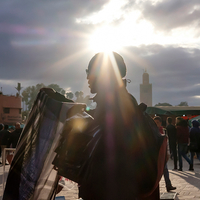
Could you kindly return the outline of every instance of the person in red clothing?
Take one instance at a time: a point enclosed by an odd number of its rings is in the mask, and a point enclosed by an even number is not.
[[[176,122],[177,135],[178,149],[179,165],[179,171],[182,171],[183,164],[182,161],[182,157],[188,162],[189,166],[189,170],[193,171],[194,170],[190,159],[188,158],[186,154],[187,152],[189,141],[189,135],[190,137],[187,121],[180,118],[176,118]]]
[[[174,170],[177,170],[177,142],[176,133],[176,129],[175,125],[172,124],[172,118],[170,117],[168,117],[166,123],[167,121],[167,125],[166,128],[169,141],[170,152],[171,154],[171,159],[173,156],[174,166]]]
[[[173,187],[171,183],[171,181],[169,177],[169,173],[167,165],[167,163],[166,163],[164,168],[164,172],[163,173],[166,186],[167,192],[172,191],[170,190],[175,190],[176,188],[177,187]],[[162,121],[161,117],[157,116],[153,118],[158,128],[161,135],[164,135],[165,134],[162,126]],[[168,148],[167,153],[168,154],[167,158],[169,158],[169,146],[166,148]]]

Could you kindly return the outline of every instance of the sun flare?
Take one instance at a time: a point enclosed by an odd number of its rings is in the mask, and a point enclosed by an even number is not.
[[[89,42],[90,49],[96,52],[105,51],[118,51],[127,46],[138,46],[142,44],[146,45],[154,43],[155,39],[155,35],[153,33],[153,26],[149,23],[146,21],[135,22],[135,21],[138,17],[139,16],[134,13],[128,15],[126,19],[126,20],[121,23],[121,24],[117,26],[109,25],[109,24],[98,27],[95,31],[91,33],[90,37]]]
[[[118,35],[116,32],[117,30],[113,28],[105,27],[97,30],[91,35],[90,40],[90,48],[96,52],[104,51],[105,52],[115,51],[121,48],[123,44]]]

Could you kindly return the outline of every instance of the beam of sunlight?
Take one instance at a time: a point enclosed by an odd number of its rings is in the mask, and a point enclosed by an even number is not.
[[[123,82],[118,68],[117,63],[113,54],[114,53],[109,53],[109,56],[114,70],[115,76],[117,80],[118,85],[120,86],[118,87],[122,87],[123,86]]]
[[[74,54],[68,55],[61,60],[58,61],[52,64],[51,68],[54,69],[52,68],[56,68],[56,70],[60,70],[65,68],[70,67],[70,65],[74,62],[75,62],[81,58],[82,57],[86,56],[88,53],[88,49],[86,48],[79,51],[76,51]]]
[[[151,65],[147,62],[145,61],[147,60],[140,58],[142,57],[137,56],[137,54],[135,54],[132,50],[131,52],[127,50],[123,49],[124,55],[125,55],[134,62],[138,64],[139,67],[141,67],[141,69],[146,69],[148,72],[149,67],[150,68],[152,69]]]

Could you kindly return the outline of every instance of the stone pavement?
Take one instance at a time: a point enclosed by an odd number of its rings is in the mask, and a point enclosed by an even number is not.
[[[176,200],[180,199],[181,200],[185,200],[189,199],[196,200],[200,200],[200,161],[196,159],[194,159],[194,171],[189,171],[189,166],[187,162],[183,159],[183,171],[173,171],[173,161],[171,160],[168,161],[168,164],[169,174],[172,185],[176,187],[177,189],[171,192],[175,192],[177,193]],[[162,193],[167,192],[166,190],[164,178],[163,176],[160,182],[160,193],[162,196]]]
[[[176,200],[190,200],[188,199],[196,200],[200,200],[200,161],[196,159],[194,159],[194,171],[189,171],[188,169],[189,167],[187,162],[183,159],[183,171],[173,171],[173,161],[171,160],[168,161],[168,166],[170,178],[173,186],[177,187],[178,188],[170,193],[172,193],[176,192],[177,193],[176,198]],[[65,181],[65,187],[57,196],[57,197],[61,196],[65,196],[65,200],[69,200],[78,199],[78,188],[77,184],[70,181]],[[162,178],[160,182],[160,193],[162,196],[162,194],[167,192],[165,186],[164,178],[162,176]],[[0,200],[2,199],[2,193],[3,195],[2,186],[2,179],[3,167],[0,167]],[[9,167],[10,166],[6,166],[6,170],[8,173]]]

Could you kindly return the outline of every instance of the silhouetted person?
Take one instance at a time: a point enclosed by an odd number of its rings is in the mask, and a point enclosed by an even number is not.
[[[169,117],[167,119],[167,127],[166,127],[169,143],[170,152],[171,152],[174,162],[174,170],[178,169],[177,168],[177,137],[176,128],[172,123],[172,119],[173,118]]]
[[[8,146],[9,142],[11,133],[8,129],[10,127],[7,125],[5,125],[3,131],[2,129],[3,134],[4,132],[2,140],[2,145],[6,147],[10,147]]]
[[[169,177],[169,173],[167,165],[167,162],[165,165],[164,171],[163,173],[166,186],[167,193],[168,192],[172,190],[175,190],[176,188],[177,187],[173,187],[171,183],[171,181]],[[164,135],[164,131],[162,125],[162,121],[161,117],[157,116],[153,118],[155,119],[154,120],[158,128],[161,135]],[[167,151],[167,161],[169,157],[169,151]]]
[[[189,166],[189,170],[193,170],[193,168],[191,164],[191,160],[188,158],[186,154],[187,154],[189,141],[189,130],[188,125],[186,120],[182,120],[179,118],[178,117],[176,125],[177,133],[178,150],[179,164],[179,171],[182,171],[183,164],[182,161],[182,157],[187,161],[190,167]]]
[[[158,172],[157,169],[157,152],[155,137],[141,129],[147,125],[141,120],[143,116],[134,97],[127,92],[124,78],[126,74],[126,66],[123,59],[119,54],[113,52],[109,54],[101,53],[96,54],[90,61],[88,68],[86,71],[89,86],[91,93],[96,95],[93,99],[97,104],[97,105],[94,115],[94,121],[91,125],[91,130],[95,127],[99,127],[101,137],[86,170],[86,178],[80,182],[79,195],[82,198],[88,200],[109,200],[113,199],[118,200],[127,199],[125,200],[146,199],[150,199],[154,200],[159,199],[159,190],[157,182],[159,182],[162,172],[157,179]],[[153,191],[157,191],[155,196],[150,197]],[[164,168],[164,162],[160,165]],[[163,160],[165,160],[165,154],[164,152]],[[155,155],[150,154],[155,151]],[[141,197],[141,195],[146,195],[146,197]],[[145,150],[150,148],[152,151]],[[152,156],[155,158],[149,158]]]
[[[21,126],[20,128],[20,123],[17,122],[15,125],[15,130],[11,133],[9,143],[8,141],[8,146],[14,148],[16,148],[17,144],[21,134],[22,130]]]
[[[200,127],[199,129],[200,123],[198,121],[194,120],[192,122],[192,126],[193,126],[190,130],[190,145],[191,149],[190,147],[191,163],[191,167],[193,170],[193,158],[196,152],[196,154],[198,159],[200,160]]]
[[[0,145],[1,145],[3,137],[3,135],[2,131],[4,128],[4,124],[0,124]],[[1,157],[3,152],[2,151],[0,147],[0,157]],[[3,163],[1,162],[0,162],[1,165]]]
[[[3,154],[4,150],[4,148],[9,147],[8,145],[9,145],[10,136],[11,134],[9,130],[7,129],[9,128],[8,125],[4,125],[4,129],[1,131],[2,137],[1,148],[2,154]],[[5,156],[5,162],[6,160],[7,154],[6,156],[5,154],[6,158]],[[3,159],[3,157],[2,155],[2,159]],[[6,165],[6,162],[5,163]]]

